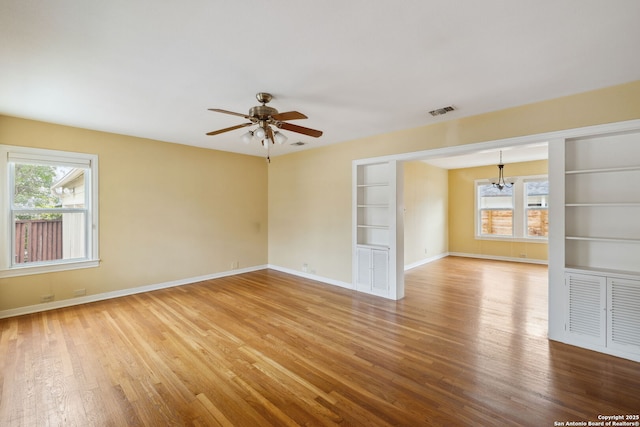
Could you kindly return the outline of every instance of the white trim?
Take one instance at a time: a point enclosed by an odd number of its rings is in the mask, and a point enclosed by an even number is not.
[[[100,263],[100,260],[84,260],[80,261],[61,262],[39,265],[29,264],[25,266],[17,266],[4,270],[0,270],[0,278],[16,277],[29,275],[42,274],[54,272],[99,267]]]
[[[450,252],[449,255],[454,256],[472,258],[491,260],[502,261],[515,262],[535,264],[548,265],[548,261],[546,260],[527,258],[514,257],[496,256],[480,254],[463,253],[455,252]]]
[[[0,149],[0,182],[5,182],[0,203],[0,241],[9,242],[0,247],[0,278],[13,277],[85,268],[99,267],[99,209],[98,156],[94,154],[8,145],[1,144]],[[89,170],[85,177],[85,208],[73,211],[86,213],[85,241],[86,247],[86,258],[65,260],[55,260],[38,263],[27,263],[23,265],[16,265],[13,261],[13,250],[10,243],[14,240],[15,228],[10,217],[10,206],[13,176],[7,166],[12,162],[21,162],[49,165],[64,165]],[[70,212],[70,209],[39,209],[38,212]],[[29,208],[23,211],[34,211]]]
[[[121,297],[163,289],[168,288],[192,284],[204,281],[246,273],[254,271],[262,270],[269,267],[265,265],[260,265],[241,269],[232,270],[201,276],[148,285],[86,296],[73,298],[11,309],[0,311],[0,319],[18,316],[78,305]]]
[[[448,252],[447,253],[443,253],[429,258],[423,259],[413,263],[404,266],[404,270],[405,272],[423,265],[445,258],[450,255]]]
[[[640,128],[640,119],[636,119],[620,122],[610,123],[543,133],[473,143],[473,142],[455,146],[384,156],[363,159],[359,159],[352,161],[356,165],[377,162],[386,162],[394,160],[403,161],[420,160],[439,157],[473,153],[482,150],[499,148],[543,142],[546,142],[552,139],[578,138],[582,137],[595,136],[602,134],[631,131],[636,130]]]
[[[272,269],[278,271],[300,277],[320,282],[327,284],[336,286],[352,290],[356,290],[355,289],[354,285],[350,283],[328,278],[314,274],[307,273],[283,267],[270,264],[268,264],[266,268]]]

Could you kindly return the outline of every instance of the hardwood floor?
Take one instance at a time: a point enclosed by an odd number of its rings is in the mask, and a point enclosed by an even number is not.
[[[553,426],[555,421],[598,421],[598,415],[638,414],[640,410],[640,364],[546,340],[547,268],[542,266],[449,257],[410,271],[406,277],[406,299],[394,302],[268,270],[42,313],[0,320],[0,426],[145,426],[190,425],[202,426],[327,425],[381,426],[386,425],[496,425]]]

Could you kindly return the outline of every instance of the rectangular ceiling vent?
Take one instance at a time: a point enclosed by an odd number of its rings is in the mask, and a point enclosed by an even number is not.
[[[452,106],[447,106],[445,107],[436,109],[429,112],[432,116],[436,116],[445,114],[451,111],[454,111],[454,107]]]

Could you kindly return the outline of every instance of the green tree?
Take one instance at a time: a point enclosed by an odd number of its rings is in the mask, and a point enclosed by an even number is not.
[[[53,208],[60,205],[60,201],[59,197],[53,194],[51,189],[56,177],[56,168],[52,166],[25,164],[16,164],[14,178],[14,203],[16,207],[29,208]],[[30,219],[31,215],[27,215],[26,218],[19,219]]]

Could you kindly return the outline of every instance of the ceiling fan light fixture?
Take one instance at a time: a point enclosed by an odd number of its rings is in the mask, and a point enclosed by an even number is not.
[[[252,143],[251,142],[253,138],[254,134],[254,132],[253,131],[249,131],[242,135],[242,141],[246,144]]]
[[[274,134],[274,136],[275,142],[281,145],[285,143],[288,139],[287,136],[282,133],[278,131],[277,130]]]
[[[209,108],[210,111],[241,117],[247,120],[245,123],[209,132],[205,134],[212,136],[242,128],[249,126],[257,126],[257,128],[242,135],[241,140],[246,144],[250,144],[255,137],[267,151],[267,161],[270,161],[269,149],[272,144],[284,145],[289,138],[284,134],[280,133],[277,129],[283,129],[287,131],[305,135],[317,138],[323,135],[322,131],[290,123],[288,122],[292,120],[307,119],[307,116],[297,111],[278,112],[275,108],[265,105],[273,99],[271,94],[264,92],[260,92],[255,96],[261,104],[250,108],[248,115],[218,108]],[[302,142],[296,142],[291,145],[306,145]]]
[[[258,127],[253,133],[254,136],[261,140],[262,140],[266,137],[266,133],[264,129],[262,127]]]

